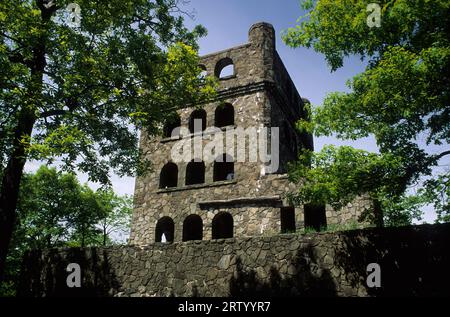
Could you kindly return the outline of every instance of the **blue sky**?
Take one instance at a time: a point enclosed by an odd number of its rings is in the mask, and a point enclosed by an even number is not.
[[[293,49],[286,46],[281,40],[282,31],[295,25],[296,20],[305,13],[301,11],[299,0],[285,0],[281,1],[273,0],[192,0],[184,7],[185,11],[194,11],[194,20],[186,18],[188,28],[200,23],[208,29],[208,35],[200,40],[200,54],[203,55],[248,42],[248,31],[251,25],[257,22],[263,21],[271,23],[274,27],[276,32],[276,42],[277,50],[292,78],[301,96],[309,99],[313,105],[320,105],[327,93],[335,91],[347,91],[346,81],[364,70],[366,64],[357,57],[347,58],[342,68],[332,73],[325,61],[324,56],[315,52],[311,49],[299,48]],[[343,142],[331,137],[332,138],[314,138],[315,149],[319,151],[324,144],[349,144],[359,148],[371,151],[378,151],[373,137],[351,142]],[[113,174],[112,179],[114,189],[121,194],[133,194],[134,188],[134,178],[119,178]],[[29,162],[26,167],[26,171],[33,171],[41,164],[37,162]],[[431,223],[435,216],[431,209],[427,208],[425,219]],[[80,181],[85,182],[88,178],[84,175],[79,175]]]

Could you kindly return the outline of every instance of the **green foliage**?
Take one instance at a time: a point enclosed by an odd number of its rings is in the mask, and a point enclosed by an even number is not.
[[[433,205],[436,211],[437,215],[437,222],[450,222],[450,199],[449,201],[450,193],[450,174],[440,175],[438,177],[430,179],[426,181],[424,187],[421,192],[425,200]]]
[[[432,169],[444,157],[450,154],[445,148],[437,153],[426,153],[421,143],[441,149],[450,142],[450,31],[450,3],[444,0],[428,1],[379,1],[382,8],[381,27],[368,28],[366,6],[372,1],[320,0],[307,4],[308,14],[300,18],[297,26],[288,30],[283,36],[284,41],[292,47],[305,46],[323,54],[333,71],[342,66],[345,57],[355,54],[369,61],[365,71],[348,82],[349,93],[336,92],[328,94],[321,106],[309,110],[311,122],[303,121],[298,124],[300,130],[312,132],[317,136],[335,135],[339,138],[355,140],[362,137],[375,136],[380,154],[371,154],[347,148],[330,150],[328,146],[321,153],[305,154],[313,164],[311,172],[298,164],[292,171],[294,180],[303,174],[306,178],[304,189],[300,189],[298,200],[305,200],[308,196],[319,202],[327,202],[339,207],[356,195],[365,192],[372,196],[392,219],[386,219],[388,224],[404,224],[419,216],[419,210],[412,205],[423,206],[427,200],[435,205],[440,220],[447,219],[448,209],[448,171],[427,182],[425,186],[427,193],[412,197],[405,195],[407,188],[423,177],[430,177]]]
[[[289,176],[291,181],[296,182],[304,182],[309,186],[301,186],[296,194],[290,197],[294,202],[303,204],[313,202],[320,205],[330,203],[334,208],[339,209],[351,202],[359,195],[363,195],[370,191],[385,191],[386,186],[393,186],[397,185],[396,178],[392,179],[392,176],[401,177],[403,172],[401,162],[395,156],[383,156],[365,151],[352,148],[348,146],[336,147],[332,145],[324,146],[322,151],[316,153],[309,151],[305,151],[300,155],[299,160],[289,167]],[[402,188],[399,189],[401,193]]]
[[[317,232],[314,228],[310,227],[306,227],[300,231],[302,234],[306,234],[317,233]]]
[[[429,200],[427,197],[420,193],[419,194],[411,195],[404,194],[399,197],[396,197],[382,200],[382,206],[384,213],[384,221],[387,226],[402,226],[411,224],[413,220],[422,220],[422,212],[421,208],[428,204]]]
[[[72,243],[71,247],[77,245],[83,247],[97,244],[99,236],[101,232],[96,225],[104,215],[103,216],[104,210],[100,207],[97,195],[94,191],[85,185],[80,188],[78,195],[79,202],[73,210],[74,211],[67,216],[65,226],[71,228],[70,239]]]
[[[133,201],[131,196],[118,196],[111,190],[102,190],[97,192],[99,204],[102,211],[102,216],[98,224],[101,231],[103,245],[112,244],[115,242],[110,238],[112,234],[119,236],[121,236],[129,233],[133,206]]]
[[[122,197],[117,195],[111,190],[99,190],[95,192],[86,185],[81,185],[73,174],[66,174],[42,165],[35,174],[25,174],[22,180],[19,201],[17,209],[18,215],[18,221],[8,257],[7,280],[1,285],[0,294],[6,296],[12,294],[11,286],[16,284],[23,254],[26,250],[35,249],[43,249],[56,247],[93,246],[112,244],[116,242],[116,232],[125,232],[129,228],[132,205],[130,197],[126,196]]]
[[[18,235],[22,233],[26,240],[24,242],[28,248],[47,248],[61,246],[70,235],[69,228],[66,224],[69,216],[75,214],[79,205],[84,202],[81,197],[82,189],[74,174],[63,174],[54,169],[50,169],[45,166],[41,166],[35,174],[25,174],[21,183],[21,188],[17,210],[18,214]]]
[[[140,156],[145,153],[139,153],[136,128],[144,128],[151,134],[160,133],[160,124],[176,110],[188,104],[199,104],[214,95],[215,82],[210,78],[201,77],[196,42],[197,38],[206,34],[205,28],[199,26],[189,32],[183,25],[183,15],[177,14],[179,0],[121,0],[101,1],[83,0],[77,1],[81,8],[81,23],[79,27],[69,27],[65,8],[71,1],[67,0],[57,1],[47,9],[41,1],[19,1],[5,0],[0,3],[0,165],[3,169],[12,152],[13,136],[21,121],[20,112],[31,113],[34,126],[32,135],[20,135],[22,144],[26,147],[29,158],[51,160],[61,158],[67,171],[76,169],[89,174],[91,180],[107,184],[109,180],[108,173],[112,170],[120,175],[132,175],[139,171]]]
[[[343,224],[329,224],[325,227],[321,227],[319,231],[320,232],[332,233],[335,232],[345,231],[361,229],[369,227],[368,225],[365,225],[358,222],[354,220],[353,220]],[[315,233],[319,232],[314,228],[310,227],[306,227],[300,230],[301,235],[302,234],[308,234]]]

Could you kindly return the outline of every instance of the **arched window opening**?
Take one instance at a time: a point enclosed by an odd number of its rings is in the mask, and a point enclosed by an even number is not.
[[[234,162],[233,158],[229,155],[228,154],[224,154],[216,158],[216,159],[214,163],[213,178],[214,183],[215,182],[217,181],[232,180],[235,178],[234,169]]]
[[[177,165],[171,162],[168,162],[162,169],[160,175],[160,181],[159,188],[164,189],[164,188],[168,188],[177,187],[178,179],[178,169]]]
[[[186,168],[186,185],[188,185],[201,184],[205,182],[205,165],[203,161],[198,161],[194,160],[189,163],[188,164]]]
[[[281,233],[290,233],[295,232],[296,228],[295,221],[295,208],[293,207],[282,207],[280,210],[281,229]]]
[[[202,240],[203,236],[203,222],[200,216],[193,214],[185,218],[183,225],[183,241],[200,240]]]
[[[203,109],[198,109],[193,111],[189,119],[189,129],[191,133],[204,131],[206,127],[206,119],[207,115],[205,110]]]
[[[172,243],[174,239],[174,222],[171,218],[166,216],[158,220],[157,225],[156,223],[155,238],[155,242],[163,242]]]
[[[229,65],[225,67],[224,67],[220,73],[219,78],[221,79],[233,76],[234,74],[234,65]]]
[[[180,117],[177,115],[171,118],[168,118],[164,126],[163,131],[163,136],[167,138],[179,136],[180,129],[181,123]]]
[[[234,125],[234,107],[230,104],[226,103],[228,104],[222,104],[217,107],[215,111],[215,126],[220,128],[232,125]]]
[[[226,78],[235,75],[235,71],[233,62],[231,58],[227,57],[222,59],[216,64],[215,71],[215,76],[220,79]]]
[[[326,220],[326,210],[325,205],[317,205],[308,204],[304,205],[304,224],[305,228],[311,228],[317,231],[325,230],[327,225]]]
[[[233,237],[233,219],[230,213],[226,212],[220,212],[213,218],[212,225],[212,239],[216,239],[231,238]]]

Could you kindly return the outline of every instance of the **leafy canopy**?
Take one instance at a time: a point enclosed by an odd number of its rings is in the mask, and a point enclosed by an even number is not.
[[[123,232],[128,230],[132,206],[131,198],[127,196],[119,196],[110,189],[93,190],[85,184],[80,184],[75,175],[58,171],[54,168],[49,168],[43,165],[33,174],[28,172],[23,176],[17,210],[18,216],[17,236],[22,235],[27,249],[33,249],[59,247],[67,244],[80,246],[87,245],[101,245],[104,241],[110,243],[116,240],[113,234],[119,231]],[[102,230],[106,226],[106,231]]]
[[[17,211],[17,223],[7,260],[6,283],[0,286],[0,295],[9,295],[18,281],[21,262],[24,252],[31,249],[41,249],[72,246],[94,246],[107,245],[124,242],[121,236],[129,234],[129,226],[131,221],[132,199],[128,196],[119,196],[111,190],[102,190],[94,191],[86,185],[80,184],[74,174],[63,173],[53,168],[42,166],[34,173],[25,173],[22,179]]]
[[[139,160],[137,129],[144,128],[151,134],[160,133],[160,124],[177,109],[190,103],[198,104],[214,94],[214,82],[210,79],[199,76],[202,70],[198,66],[196,39],[205,34],[205,29],[200,26],[189,32],[183,25],[183,16],[176,0],[118,0],[104,1],[80,0],[76,2],[81,7],[81,19],[79,27],[68,24],[68,13],[64,10],[71,1],[67,0],[47,1],[42,0],[28,1],[5,0],[0,2],[0,166],[4,167],[12,153],[13,138],[20,137],[30,159],[62,160],[62,166],[69,170],[77,169],[90,175],[91,180],[108,184],[108,173],[113,170],[120,175],[136,173]],[[24,121],[24,113],[28,114],[27,119],[34,122],[32,135],[15,135]]]
[[[283,34],[284,41],[292,47],[305,46],[322,53],[333,71],[343,66],[344,57],[357,54],[368,61],[366,70],[348,81],[349,93],[337,92],[328,94],[321,106],[311,109],[311,122],[299,121],[299,128],[323,136],[335,135],[339,138],[355,140],[363,137],[374,136],[379,148],[379,154],[363,154],[358,150],[325,148],[321,153],[305,155],[312,156],[313,164],[311,172],[301,170],[292,174],[307,174],[306,189],[301,189],[299,199],[307,199],[303,192],[308,192],[322,201],[338,205],[365,190],[381,201],[388,199],[384,204],[386,210],[395,203],[397,208],[412,202],[400,203],[408,187],[422,178],[426,179],[417,201],[433,202],[439,214],[449,213],[448,192],[449,171],[444,171],[437,177],[433,169],[441,159],[449,155],[448,147],[450,133],[450,3],[444,0],[428,1],[378,1],[381,7],[381,27],[368,27],[366,6],[373,1],[330,0],[304,1],[305,15],[298,20],[298,24]],[[438,149],[431,154],[426,148]],[[346,166],[345,170],[338,169],[342,163]],[[327,181],[337,177],[335,182]]]
[[[115,237],[122,238],[129,235],[133,205],[132,197],[127,195],[123,196],[118,196],[111,188],[106,190],[100,190],[96,192],[97,197],[97,201],[102,212],[101,211],[102,216],[97,225],[97,227],[101,230],[101,234],[103,238],[102,242],[103,246],[115,241]]]

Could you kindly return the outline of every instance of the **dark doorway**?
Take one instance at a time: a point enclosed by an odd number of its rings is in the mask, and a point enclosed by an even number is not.
[[[155,242],[162,242],[162,238],[164,234],[167,243],[172,243],[174,239],[174,224],[173,220],[169,217],[166,216],[158,220],[157,225],[156,223],[155,238]]]
[[[173,137],[172,136],[172,132],[174,137],[180,136],[179,135],[179,130],[180,129],[176,130],[175,129],[180,127],[181,123],[180,117],[177,115],[171,118],[168,118],[164,126],[163,132],[163,136],[167,138]]]
[[[217,107],[215,111],[215,126],[220,128],[232,125],[234,125],[234,107],[230,104],[226,103],[228,104],[222,104]]]
[[[201,109],[197,109],[192,112],[190,117],[189,120],[189,131],[192,133],[196,132],[200,132],[206,129],[206,124],[207,115],[205,110]]]
[[[195,162],[194,160],[189,163],[188,164],[186,168],[186,185],[188,185],[201,184],[205,182],[205,166],[204,162]]]
[[[232,215],[226,212],[220,212],[213,218],[212,225],[212,239],[216,239],[231,238],[233,237],[233,220]]]
[[[304,224],[305,228],[312,228],[317,231],[325,230],[327,225],[326,220],[326,212],[325,205],[317,205],[308,204],[304,205]]]
[[[160,175],[160,181],[159,188],[163,188],[162,189],[166,188],[177,187],[178,179],[178,169],[177,165],[171,162],[168,162],[162,169]]]
[[[217,160],[214,161],[213,179],[214,182],[218,181],[231,180],[235,179],[234,178],[234,164],[233,159],[230,155],[224,154],[215,159]]]
[[[280,210],[281,229],[281,233],[290,233],[295,232],[296,228],[295,221],[295,208],[293,207],[282,207]]]
[[[201,217],[197,215],[194,214],[189,216],[184,220],[183,227],[183,241],[200,240],[202,240],[203,236],[203,223]]]

